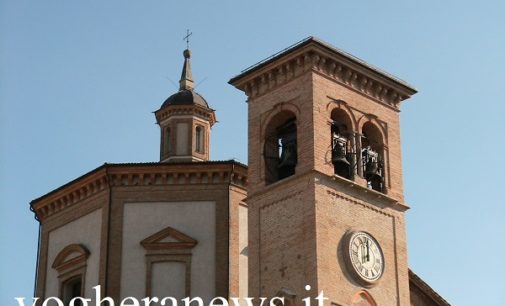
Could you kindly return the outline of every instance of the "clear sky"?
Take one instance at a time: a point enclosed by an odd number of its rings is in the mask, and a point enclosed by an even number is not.
[[[219,122],[212,131],[212,159],[238,159],[246,164],[246,96],[226,83],[243,69],[308,36],[316,36],[413,84],[420,92],[402,105],[401,119],[405,190],[408,203],[408,239],[410,267],[453,305],[505,305],[505,202],[503,195],[505,180],[505,59],[505,1],[406,0],[402,1],[236,1],[176,1],[164,0],[136,1],[0,0],[0,244],[0,305],[15,305],[14,296],[29,296],[33,294],[38,225],[28,207],[30,201],[106,162],[129,162],[158,161],[159,133],[153,113],[176,88],[182,65],[183,37],[187,28],[192,30],[193,73],[199,91],[216,111]]]

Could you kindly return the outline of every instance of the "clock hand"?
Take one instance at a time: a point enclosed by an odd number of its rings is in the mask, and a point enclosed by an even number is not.
[[[369,241],[367,238],[366,247],[366,251],[367,249],[366,256],[366,261],[368,262],[370,259],[370,248]]]
[[[364,263],[365,259],[365,248],[364,244],[362,244],[360,245],[361,253],[361,263]]]

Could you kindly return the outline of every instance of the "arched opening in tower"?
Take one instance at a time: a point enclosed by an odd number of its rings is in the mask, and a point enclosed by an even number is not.
[[[279,180],[281,180],[294,174],[298,160],[297,155],[297,134],[296,117],[292,112],[284,111],[279,113],[271,119],[265,131],[264,151],[265,171],[265,180],[266,184],[270,184]]]
[[[331,116],[332,121],[331,128],[331,138],[332,162],[334,169],[334,173],[339,176],[349,179],[353,179],[355,159],[353,154],[352,127],[351,121],[347,114],[342,110],[337,108],[332,111]]]
[[[385,183],[384,181],[385,177],[384,156],[384,148],[382,136],[377,126],[370,122],[363,124],[361,142],[361,154],[363,171],[363,175],[367,182],[369,188],[380,192],[384,192]]]

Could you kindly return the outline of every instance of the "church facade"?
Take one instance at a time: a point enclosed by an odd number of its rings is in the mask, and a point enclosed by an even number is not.
[[[171,296],[178,299],[188,296],[199,296],[207,303],[214,297],[284,297],[286,305],[303,305],[302,298],[315,297],[323,290],[327,305],[418,305],[450,305],[408,268],[405,213],[408,209],[403,197],[399,117],[400,103],[417,92],[410,85],[316,38],[310,37],[247,69],[230,80],[230,84],[246,93],[248,100],[248,166],[232,161],[210,161],[211,128],[216,121],[215,112],[194,89],[189,50],[184,50],[184,62],[179,91],[168,98],[155,114],[160,130],[160,163],[106,164],[31,202],[31,207],[40,223],[40,234],[35,293],[39,297],[59,296],[66,303],[76,296],[93,296],[92,287],[101,285],[103,295],[119,301],[126,297]]]

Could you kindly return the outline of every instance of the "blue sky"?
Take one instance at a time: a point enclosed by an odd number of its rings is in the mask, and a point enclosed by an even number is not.
[[[226,83],[230,78],[254,63],[308,36],[314,35],[413,84],[420,92],[402,105],[401,121],[405,192],[411,209],[408,213],[409,262],[412,269],[454,305],[503,305],[505,298],[505,221],[505,202],[503,195],[505,164],[505,75],[505,1],[230,1],[84,1],[50,0],[44,1],[0,0],[0,244],[0,305],[14,305],[14,296],[32,296],[33,290],[38,226],[27,206],[30,201],[106,162],[158,161],[159,132],[152,113],[176,88],[182,64],[183,37],[187,28],[192,30],[193,73],[199,91],[217,112],[219,122],[212,131],[212,159],[237,159],[246,163],[246,106],[244,94]]]

